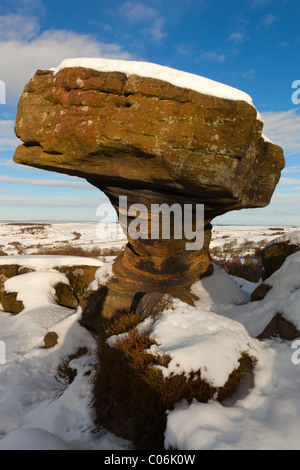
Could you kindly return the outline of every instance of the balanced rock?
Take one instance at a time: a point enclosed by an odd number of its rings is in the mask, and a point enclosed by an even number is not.
[[[100,60],[91,62],[85,60],[69,62],[55,70],[38,71],[26,86],[19,102],[15,128],[16,134],[24,143],[15,151],[14,162],[83,178],[106,194],[122,220],[125,230],[135,218],[120,206],[120,196],[126,199],[128,209],[134,204],[141,204],[146,210],[143,216],[146,223],[140,226],[141,237],[137,238],[128,233],[128,244],[113,266],[114,276],[105,287],[105,298],[99,300],[102,307],[97,311],[98,321],[112,317],[121,309],[130,309],[138,296],[155,291],[169,294],[189,303],[194,300],[189,287],[201,277],[213,272],[209,251],[212,219],[229,211],[268,205],[284,165],[283,150],[262,137],[263,125],[246,94],[199,77],[157,66],[151,67],[125,61]],[[195,230],[196,205],[204,204],[204,241],[200,248],[187,250],[185,244],[191,240],[184,229],[182,238],[175,237],[175,228],[167,240],[160,233],[155,239],[151,238],[151,221],[156,219],[151,213],[154,204],[167,204],[169,208],[175,204],[183,210],[188,203],[194,217],[189,228]],[[178,82],[170,80],[174,76],[180,78]],[[174,222],[175,217],[172,212],[169,219]],[[191,80],[200,86],[190,86]]]

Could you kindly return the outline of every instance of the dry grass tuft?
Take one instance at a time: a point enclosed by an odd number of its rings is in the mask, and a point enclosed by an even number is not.
[[[149,350],[156,342],[152,335],[152,327],[143,328],[137,326],[137,317],[133,314],[127,312],[118,317],[105,327],[106,332],[98,338],[100,342],[98,355],[99,363],[98,368],[94,376],[94,404],[97,416],[97,425],[102,426],[119,436],[132,441],[136,449],[164,449],[164,435],[168,410],[174,409],[175,405],[183,400],[190,403],[194,400],[205,403],[217,395],[220,402],[235,391],[240,381],[248,369],[253,366],[253,361],[246,352],[242,355],[238,369],[233,371],[224,387],[218,389],[201,377],[201,370],[193,371],[188,374],[171,374],[165,378],[162,372],[162,367],[167,367],[171,356],[152,354]],[[111,347],[106,341],[111,334],[116,335],[126,333],[115,339],[115,347]]]

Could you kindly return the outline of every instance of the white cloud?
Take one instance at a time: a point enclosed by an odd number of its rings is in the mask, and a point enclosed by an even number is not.
[[[165,37],[167,36],[167,34],[163,32],[164,20],[163,18],[157,18],[153,23],[151,27],[142,29],[141,33],[143,34],[150,35],[154,40],[159,41]]]
[[[0,120],[0,151],[7,151],[14,150],[16,147],[20,142],[20,140],[15,136],[14,131],[14,121],[10,120]]]
[[[284,173],[296,173],[300,172],[300,166],[293,166],[291,167],[285,167],[283,170]]]
[[[72,188],[92,190],[94,189],[90,184],[86,182],[76,181],[54,180],[41,179],[29,178],[22,178],[3,175],[0,175],[0,182],[5,183],[9,183],[26,185],[35,186],[60,187],[68,187]]]
[[[264,133],[276,144],[280,145],[284,150],[287,155],[294,155],[300,153],[300,115],[298,114],[296,108],[288,111],[272,112],[268,112],[262,113],[262,119],[264,123]]]
[[[280,185],[293,185],[300,184],[300,180],[289,178],[282,177],[279,182]]]
[[[135,2],[126,1],[120,6],[119,11],[123,18],[132,23],[144,22],[155,19],[158,15],[158,11],[146,4]]]
[[[14,167],[15,169],[16,163],[12,162],[14,161],[10,159],[0,158],[0,167],[8,167],[12,168]],[[0,151],[2,150],[0,147]]]
[[[239,211],[233,211],[215,219],[214,223],[254,225],[256,224],[261,225],[273,224],[269,226],[274,226],[275,224],[282,225],[293,225],[300,226],[300,215],[299,211],[300,203],[300,193],[284,194],[278,192],[275,193],[269,206],[258,209],[250,209]]]
[[[38,34],[40,27],[38,22],[35,18],[31,17],[24,16],[20,14],[10,14],[8,15],[0,15],[0,41],[18,40],[16,41],[30,40]]]
[[[20,197],[0,196],[0,207],[2,203],[3,204],[11,206],[24,207],[30,207],[41,206],[46,208],[55,206],[62,207],[70,207],[68,208],[76,207],[74,208],[85,207],[95,208],[102,204],[107,204],[108,200],[104,198],[82,198],[54,197]]]
[[[146,23],[150,25],[139,30],[141,34],[150,36],[153,40],[159,41],[164,38],[167,34],[163,30],[165,22],[164,18],[159,11],[148,5],[144,3],[125,1],[119,8],[119,14],[122,19],[127,21],[133,24],[144,24]]]
[[[253,79],[255,75],[256,71],[255,69],[250,69],[244,73],[243,76],[246,79]]]
[[[254,8],[255,7],[262,8],[270,4],[274,0],[252,0]]]
[[[2,4],[4,8],[6,6],[10,9],[8,10],[19,14],[28,15],[35,15],[40,16],[38,17],[44,16],[46,10],[44,5],[43,0],[2,0]]]
[[[232,34],[228,37],[228,41],[231,41],[235,43],[240,44],[244,41],[244,35],[241,33],[237,32]]]
[[[225,55],[214,52],[210,52],[206,51],[207,52],[203,52],[200,56],[199,55],[200,59],[211,61],[215,61],[221,63],[225,62]]]
[[[48,69],[52,67],[56,67],[63,59],[75,57],[102,57],[120,59],[133,59],[132,55],[127,52],[124,47],[116,43],[101,43],[92,36],[65,30],[49,30],[37,35],[37,27],[36,20],[28,17],[24,17],[24,26],[21,25],[21,16],[17,14],[17,24],[11,29],[12,33],[8,33],[8,28],[6,28],[6,40],[0,35],[0,61],[1,65],[0,78],[6,83],[7,99],[8,106],[14,106],[19,98],[26,83],[34,74],[37,69]],[[2,16],[2,22],[9,24],[12,20],[12,15],[7,15],[6,19]],[[16,30],[16,27],[22,31]]]
[[[4,189],[0,189],[0,193],[12,193],[16,194],[17,193],[21,193],[25,194],[25,193],[29,194],[27,193],[33,193],[30,191],[23,191],[17,190],[19,191]]]
[[[262,18],[261,23],[264,26],[268,27],[270,26],[277,21],[278,18],[276,17],[271,13],[269,13]]]

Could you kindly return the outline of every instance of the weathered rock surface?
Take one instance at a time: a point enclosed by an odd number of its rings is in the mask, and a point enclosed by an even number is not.
[[[272,289],[272,286],[270,286],[264,283],[261,283],[251,294],[251,300],[252,302],[256,301],[260,301],[264,299],[269,291]]]
[[[6,274],[11,274],[15,272],[17,276],[12,276],[4,282],[2,296],[2,309],[7,312],[17,315],[25,309],[35,309],[41,306],[48,306],[52,304],[57,304],[63,307],[69,308],[74,310],[78,307],[79,301],[66,275],[59,272],[53,269],[43,270],[35,270],[27,266],[11,265],[14,269],[5,271],[6,266],[0,266]]]
[[[264,280],[268,278],[281,267],[288,256],[299,251],[300,251],[300,244],[290,243],[288,239],[282,242],[280,237],[277,242],[276,240],[271,244],[266,246],[262,252],[263,276]]]
[[[21,267],[18,265],[13,264],[11,265],[4,265],[0,266],[0,303],[2,303],[2,299],[4,290],[4,285],[7,279],[14,277],[19,274],[19,271]]]
[[[84,265],[84,259],[82,266],[58,266],[54,267],[54,269],[66,275],[69,281],[72,288],[78,299],[79,299],[83,296],[89,285],[93,280],[96,272],[99,268],[95,266]]]
[[[84,259],[82,259],[83,264],[74,266],[54,266],[51,268],[66,275],[70,283],[72,294],[72,298],[70,308],[76,308],[78,301],[84,294],[87,288],[94,278],[95,273],[102,263],[100,261],[98,266],[84,265]],[[34,269],[18,264],[10,264],[4,265],[3,263],[0,267],[0,303],[2,303],[2,298],[4,290],[4,284],[7,279],[34,271],[40,269]],[[68,305],[61,304],[65,306],[70,306]]]
[[[299,337],[300,333],[294,325],[283,317],[280,313],[277,313],[263,331],[263,332],[259,334],[257,338],[262,340],[277,336],[284,340],[293,340]]]
[[[185,250],[186,239],[157,240],[128,238],[128,243],[123,254],[118,257],[113,267],[115,277],[106,285],[105,298],[100,299],[99,319],[112,317],[118,309],[131,308],[136,298],[153,291],[170,294],[192,304],[190,287],[198,278],[212,273],[212,265],[208,250],[211,234],[210,222],[215,217],[232,210],[265,206],[269,203],[284,164],[282,149],[262,138],[262,123],[258,120],[255,108],[246,102],[219,98],[176,86],[161,80],[116,72],[101,72],[80,67],[62,69],[56,75],[51,71],[38,71],[26,86],[19,102],[15,131],[24,144],[17,148],[14,158],[14,162],[84,178],[107,195],[115,209],[119,212],[119,196],[127,196],[129,208],[134,203],[143,203],[150,214],[151,204],[193,204],[205,204],[205,231],[203,248],[192,251]]]
[[[160,316],[165,309],[173,309],[173,298],[168,294],[163,294],[159,292],[150,292],[152,293],[145,294],[139,302],[136,310],[136,314],[139,318],[141,322],[142,321],[149,317],[156,319]]]
[[[58,342],[58,336],[56,332],[52,332],[52,331],[46,334],[44,338],[44,346],[46,349],[50,349],[56,346]]]
[[[70,285],[60,282],[54,286],[55,292],[55,301],[60,305],[68,308],[75,309],[76,309],[79,303],[79,301],[73,290]]]
[[[14,292],[7,292],[4,290],[2,294],[2,306],[4,311],[16,315],[23,311],[25,307],[24,306],[23,302],[21,300],[17,300],[17,297],[18,293]]]

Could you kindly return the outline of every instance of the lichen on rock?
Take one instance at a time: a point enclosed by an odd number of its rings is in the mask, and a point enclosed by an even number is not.
[[[177,239],[171,234],[170,239],[151,239],[150,229],[152,217],[148,216],[148,238],[133,239],[130,235],[124,251],[116,260],[113,266],[114,277],[106,286],[104,297],[98,296],[97,318],[91,324],[90,320],[85,324],[98,330],[102,321],[112,317],[122,308],[131,309],[142,295],[153,291],[168,294],[192,305],[191,285],[199,279],[212,273],[212,264],[209,252],[212,219],[229,211],[268,205],[284,165],[283,151],[280,147],[264,139],[262,135],[263,126],[254,107],[242,99],[228,99],[181,87],[160,79],[113,71],[101,71],[79,66],[62,68],[57,71],[38,71],[26,86],[18,105],[15,130],[17,135],[23,142],[15,151],[14,162],[83,178],[106,194],[119,215],[120,208],[119,197],[126,195],[129,207],[137,203],[143,204],[150,215],[152,204],[178,204],[182,208],[191,203],[194,213],[197,203],[204,206],[204,243],[202,248],[189,251],[185,249],[187,238]],[[82,324],[86,317],[83,310]],[[89,315],[91,310],[86,302]]]

